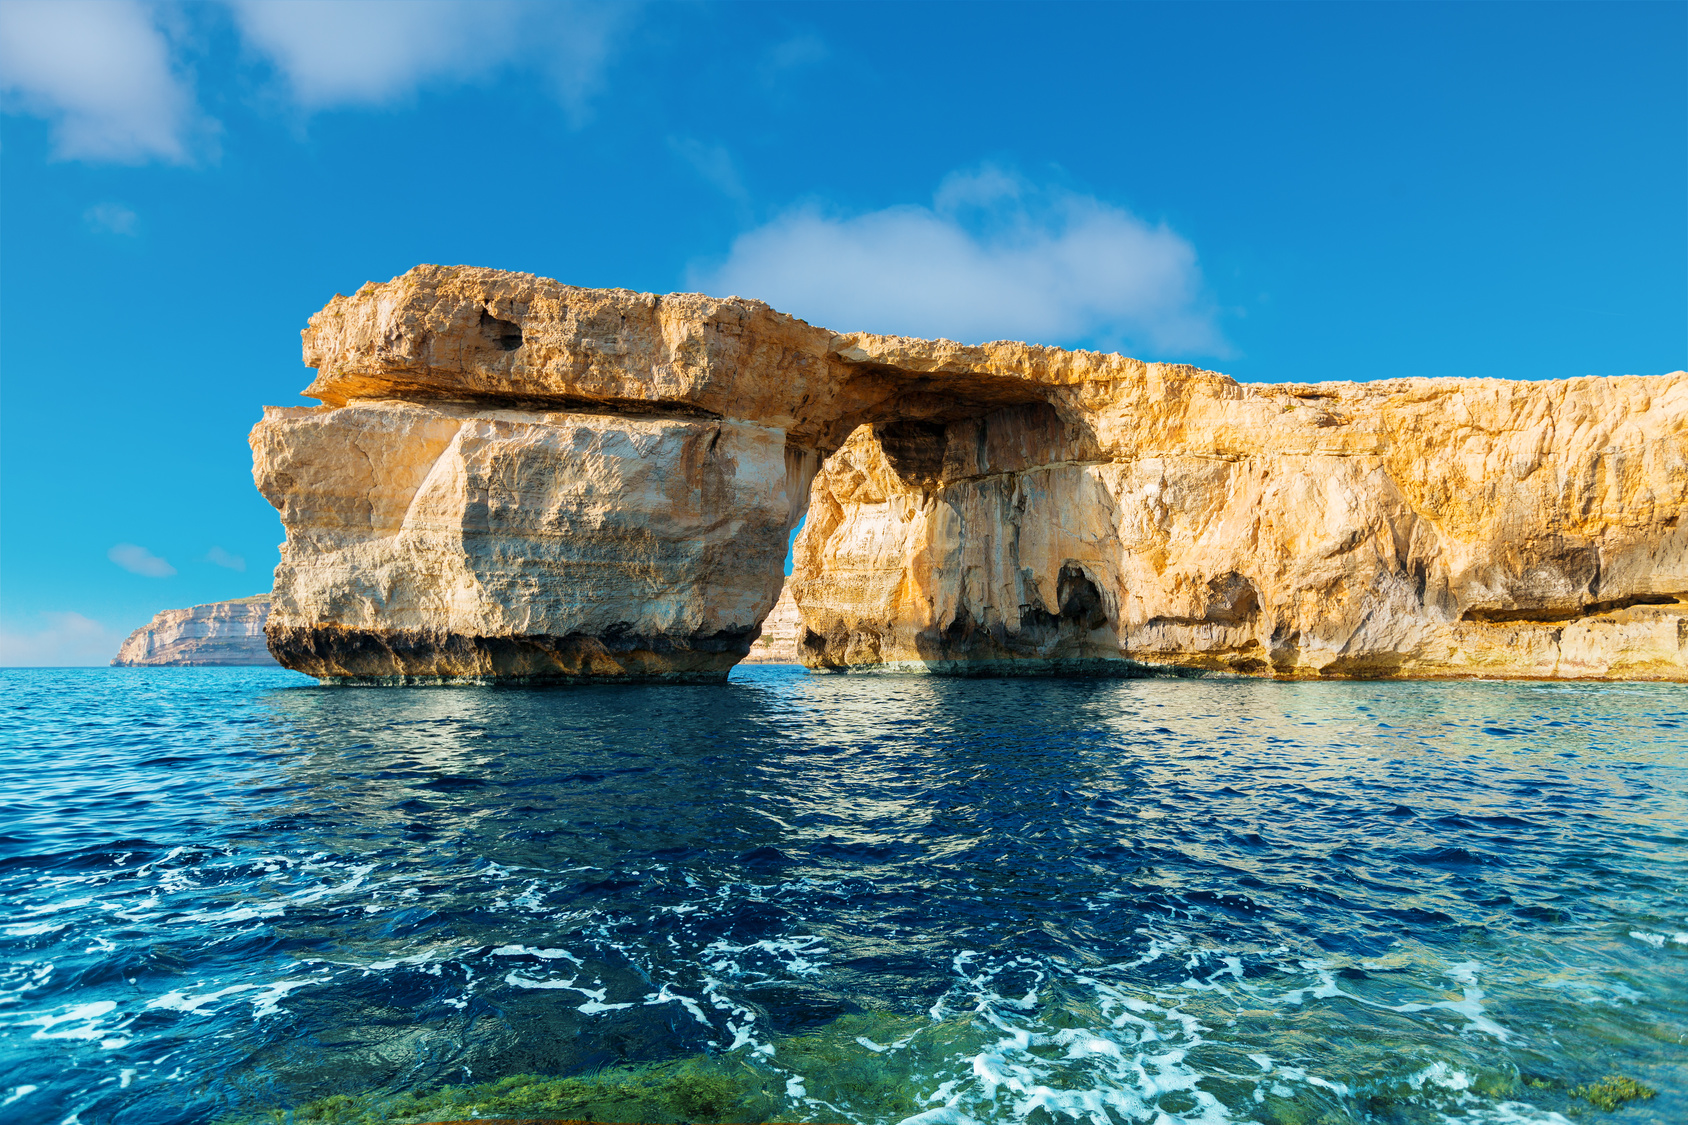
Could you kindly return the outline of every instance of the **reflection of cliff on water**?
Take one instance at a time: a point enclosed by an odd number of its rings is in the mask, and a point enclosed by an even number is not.
[[[324,846],[387,835],[433,849],[443,840],[483,849],[485,860],[515,866],[551,858],[539,842],[556,829],[575,828],[578,842],[598,847],[596,857],[573,856],[573,862],[614,861],[628,851],[642,852],[650,837],[702,833],[741,839],[751,848],[762,842],[765,822],[751,814],[745,793],[761,758],[780,744],[759,699],[747,690],[676,686],[666,691],[634,695],[612,687],[556,691],[486,688],[404,691],[349,689],[285,691],[270,696],[277,715],[291,721],[302,753],[286,766],[287,776],[310,787],[294,804],[276,811],[310,832]],[[333,742],[317,738],[318,731],[333,731]]]

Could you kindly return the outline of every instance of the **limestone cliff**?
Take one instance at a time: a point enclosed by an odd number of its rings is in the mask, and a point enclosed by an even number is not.
[[[270,606],[270,595],[262,595],[163,611],[128,637],[111,663],[115,666],[274,665],[276,661],[267,648],[264,629]]]
[[[791,589],[803,620],[803,660],[818,668],[905,665],[944,671],[1123,668],[1135,662],[1282,674],[1686,676],[1681,595],[1688,593],[1687,375],[1532,383],[1441,379],[1288,387],[1247,386],[1196,368],[1013,343],[978,346],[825,331],[746,299],[579,289],[532,276],[454,267],[424,267],[330,303],[302,334],[319,408],[269,409],[253,433],[254,477],[288,529],[267,632],[282,663],[324,678],[719,678],[748,652],[781,589],[784,536],[808,507]]]
[[[782,589],[779,599],[763,621],[761,635],[752,645],[743,663],[790,664],[801,664],[799,645],[803,624],[801,613],[794,598],[793,585],[788,581]]]
[[[815,484],[808,523],[797,542],[794,584],[805,622],[803,659],[816,667],[885,666],[952,671],[1073,669],[1118,661],[1275,675],[1688,678],[1688,378],[1677,376],[1530,383],[1449,379],[1297,386],[1241,386],[1203,376],[1123,385],[1075,425],[1054,408],[1013,409],[942,427],[864,426],[827,463]]]

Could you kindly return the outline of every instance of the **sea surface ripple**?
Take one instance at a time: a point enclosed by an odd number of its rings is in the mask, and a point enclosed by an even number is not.
[[[1620,1111],[1622,1121],[1688,1121],[1688,689],[1650,684],[1280,683],[1227,679],[981,680],[831,675],[745,667],[725,687],[327,689],[278,669],[77,669],[0,671],[0,1120],[78,1125],[199,1123],[320,1098],[699,1056],[743,1059],[783,1082],[781,1121],[901,1121],[800,1060],[795,1038],[839,1027],[892,1029],[851,1039],[862,1060],[893,1074],[921,1122],[1566,1122],[1578,1085],[1621,1073],[1659,1092]]]

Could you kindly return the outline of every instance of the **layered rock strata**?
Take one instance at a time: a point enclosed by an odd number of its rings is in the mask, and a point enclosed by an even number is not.
[[[749,651],[781,590],[785,534],[808,509],[790,589],[802,619],[801,657],[814,667],[913,667],[943,671],[1113,670],[1158,664],[1280,675],[1685,675],[1680,595],[1688,594],[1687,375],[1540,383],[1444,379],[1289,387],[1246,386],[1195,368],[1005,342],[981,346],[829,332],[747,300],[580,289],[531,276],[462,268],[421,267],[330,303],[303,334],[317,408],[269,409],[253,433],[254,477],[288,529],[267,635],[280,662],[329,680],[719,678]]]
[[[773,608],[762,622],[760,636],[753,644],[743,662],[754,664],[802,664],[799,645],[804,628],[802,615],[796,603],[792,584],[787,582]]]
[[[1201,373],[1128,385],[1078,425],[1053,407],[1017,408],[942,427],[862,427],[815,481],[808,523],[797,542],[793,586],[804,617],[803,660],[817,668],[891,667],[952,672],[1100,670],[1163,666],[1285,676],[1459,676],[1688,679],[1688,379],[1678,376],[1532,383],[1449,379],[1297,386],[1241,386]]]
[[[268,650],[264,629],[270,606],[270,595],[260,595],[163,611],[128,637],[111,663],[115,666],[273,666],[277,662]]]

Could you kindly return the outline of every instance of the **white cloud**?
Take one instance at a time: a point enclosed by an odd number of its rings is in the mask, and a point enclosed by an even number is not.
[[[1091,196],[1037,184],[998,168],[987,166],[945,178],[929,206],[906,205],[845,217],[812,205],[795,208],[736,238],[724,263],[691,271],[688,283],[706,292],[759,298],[784,311],[838,330],[951,338],[971,343],[1000,339],[1122,348],[1151,359],[1230,354],[1203,286],[1195,249],[1177,233]]]
[[[132,210],[119,204],[107,202],[95,205],[85,211],[83,217],[85,223],[93,230],[129,236],[138,234],[138,215]]]
[[[177,573],[176,569],[165,560],[154,555],[145,548],[129,543],[119,543],[108,550],[107,555],[112,562],[129,572],[148,577],[160,578],[171,577]]]
[[[237,571],[244,572],[246,568],[246,563],[243,557],[227,551],[219,546],[213,546],[206,555],[206,560],[218,566]]]
[[[126,635],[80,614],[72,612],[48,613],[41,614],[49,623],[46,629],[31,633],[20,633],[0,626],[0,666],[33,667],[106,665],[116,654]]]
[[[423,85],[471,82],[510,67],[538,76],[577,123],[597,90],[619,34],[639,11],[636,3],[523,0],[226,0],[247,50],[272,66],[288,98],[307,112],[337,107],[387,105],[414,95]],[[148,3],[138,0],[7,0],[0,4],[0,110],[45,118],[51,125],[55,158],[130,163],[158,160],[182,165],[209,154],[218,124],[202,114],[176,42],[185,37],[208,40],[209,6]]]
[[[695,139],[669,137],[668,142],[669,149],[692,167],[701,177],[728,198],[741,203],[748,201],[748,195],[731,154],[724,146],[707,144]]]
[[[411,96],[423,85],[482,79],[506,64],[541,70],[549,76],[566,108],[579,114],[599,83],[614,35],[635,6],[559,2],[537,3],[514,0],[230,0],[246,44],[268,58],[298,104],[307,111],[347,106],[385,105]]]
[[[8,0],[0,6],[0,96],[6,110],[45,118],[51,123],[54,156],[61,159],[138,163],[153,159],[185,164],[194,157],[196,139],[213,126],[200,115],[189,82],[172,66],[169,43],[156,22],[154,9],[135,0]]]

